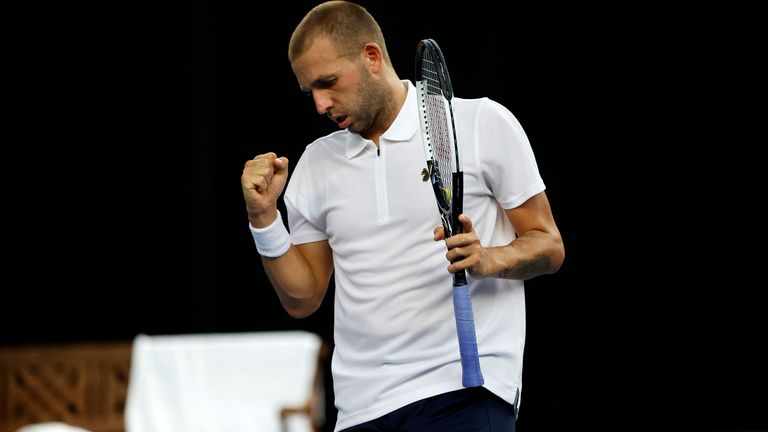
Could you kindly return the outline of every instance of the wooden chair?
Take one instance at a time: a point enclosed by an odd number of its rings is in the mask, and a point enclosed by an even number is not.
[[[125,432],[125,409],[130,379],[131,364],[134,341],[124,342],[80,343],[57,345],[43,345],[8,347],[0,347],[0,432],[13,432],[25,425],[48,422],[61,422],[86,429],[93,432]],[[294,406],[280,407],[277,414],[283,432],[288,432],[289,420],[298,416],[307,418],[314,432],[320,432],[324,420],[323,385],[324,379],[323,372],[329,349],[325,343],[321,343],[318,353],[311,391],[305,403]]]
[[[13,347],[0,347],[0,432],[12,432],[22,426],[35,423],[57,421],[81,427],[94,432],[123,432],[123,411],[129,374],[131,351],[131,342],[87,343],[65,345]]]

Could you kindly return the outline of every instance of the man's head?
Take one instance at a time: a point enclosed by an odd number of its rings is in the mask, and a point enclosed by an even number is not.
[[[289,45],[288,58],[291,63],[308,49],[318,36],[323,36],[328,38],[340,56],[350,58],[357,56],[366,44],[370,42],[376,43],[380,47],[385,61],[391,65],[381,30],[377,22],[362,6],[346,1],[328,1],[317,6],[307,13],[292,34]]]
[[[359,5],[342,1],[331,1],[317,6],[306,15],[294,32],[289,45],[289,60],[302,90],[310,94],[314,100],[318,113],[326,115],[340,127],[374,140],[386,130],[395,118],[403,100],[405,91],[390,63],[379,26],[370,14]]]

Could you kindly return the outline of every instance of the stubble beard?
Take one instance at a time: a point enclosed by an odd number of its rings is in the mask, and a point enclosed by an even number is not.
[[[383,82],[375,81],[366,69],[361,70],[361,79],[358,85],[357,91],[358,107],[357,119],[349,125],[348,130],[364,137],[368,137],[372,131],[379,129],[383,132],[385,129],[381,123],[389,119],[393,97]]]

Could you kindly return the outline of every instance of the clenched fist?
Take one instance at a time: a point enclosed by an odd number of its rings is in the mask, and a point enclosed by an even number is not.
[[[257,156],[253,159],[246,162],[241,179],[241,183],[249,221],[255,228],[262,228],[272,223],[277,218],[276,201],[284,189],[288,178],[288,158],[280,157],[271,152]]]

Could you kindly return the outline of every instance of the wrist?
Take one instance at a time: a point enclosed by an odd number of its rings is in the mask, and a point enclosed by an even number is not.
[[[290,248],[291,244],[290,236],[283,222],[279,211],[276,209],[276,217],[271,223],[263,227],[256,227],[249,223],[249,227],[258,251],[261,256],[273,258],[279,257],[286,253]]]
[[[271,209],[259,214],[249,212],[248,216],[249,224],[253,227],[258,229],[267,227],[272,224],[280,217],[279,212],[275,207]]]
[[[485,248],[484,251],[487,272],[484,277],[508,279],[509,277],[511,253],[511,251],[507,249],[511,246],[508,245],[506,246],[501,246]]]

